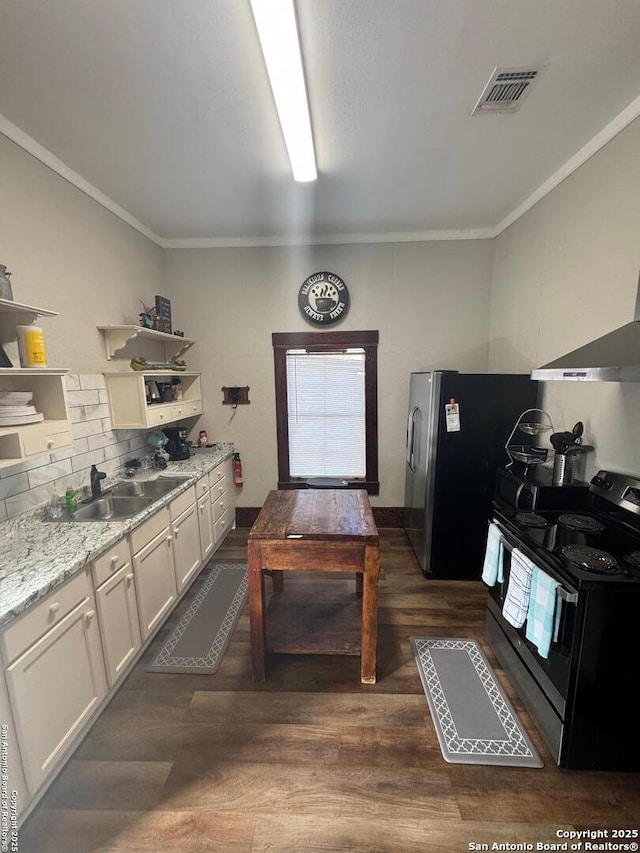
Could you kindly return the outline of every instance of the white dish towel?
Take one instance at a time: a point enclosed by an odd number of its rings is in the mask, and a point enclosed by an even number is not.
[[[506,620],[516,628],[522,627],[526,620],[529,606],[532,574],[534,565],[522,552],[514,548],[511,555],[511,567],[507,593],[502,612]]]
[[[482,576],[482,579],[487,586],[494,586],[497,580],[500,584],[503,580],[503,550],[502,539],[500,531],[496,524],[492,522],[489,524]]]

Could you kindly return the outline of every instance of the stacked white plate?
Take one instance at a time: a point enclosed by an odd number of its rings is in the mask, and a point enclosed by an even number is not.
[[[24,391],[0,391],[0,427],[20,425],[40,422],[44,419],[44,415],[37,412],[35,406],[31,405],[32,392]]]
[[[25,405],[30,403],[34,394],[30,391],[14,391],[0,390],[0,406],[12,406]]]

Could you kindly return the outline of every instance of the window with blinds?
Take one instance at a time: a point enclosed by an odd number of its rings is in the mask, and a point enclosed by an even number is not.
[[[351,479],[366,477],[365,351],[361,347],[339,352],[309,352],[301,350],[287,350],[286,355],[287,410],[289,445],[289,476],[302,478],[329,476]]]
[[[379,336],[377,330],[336,331],[316,332],[272,332],[274,367],[277,441],[278,489],[305,488],[307,480],[314,477],[332,477],[346,480],[351,487],[366,489],[370,495],[379,495],[378,462],[377,355]]]

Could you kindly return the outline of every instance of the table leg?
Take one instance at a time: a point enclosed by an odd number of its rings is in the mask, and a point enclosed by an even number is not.
[[[361,679],[361,683],[372,684],[376,682],[377,623],[377,600],[379,569],[379,546],[365,546],[364,567],[362,613]]]
[[[248,575],[252,665],[253,679],[257,682],[264,682],[266,678],[265,657],[266,652],[264,575],[262,570],[261,547],[258,542],[248,542]]]

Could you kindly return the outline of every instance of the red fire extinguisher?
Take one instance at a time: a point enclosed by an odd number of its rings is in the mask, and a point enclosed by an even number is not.
[[[242,464],[240,457],[240,453],[234,453],[232,465],[233,469],[234,484],[238,487],[243,485]]]

